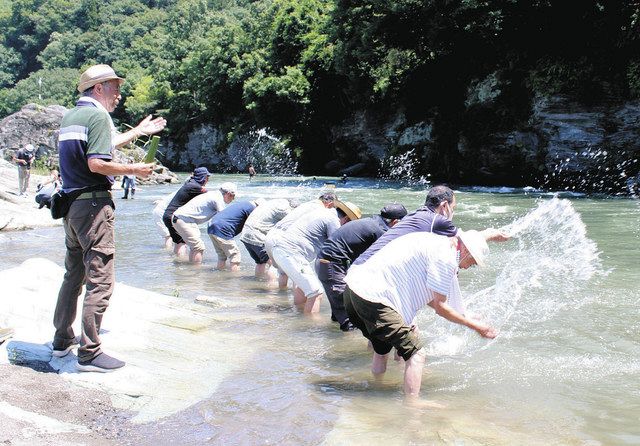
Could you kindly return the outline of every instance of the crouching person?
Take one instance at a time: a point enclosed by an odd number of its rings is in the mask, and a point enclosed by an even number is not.
[[[351,322],[370,340],[374,350],[372,369],[373,375],[380,375],[385,372],[389,352],[395,347],[399,355],[405,360],[404,388],[405,396],[412,400],[419,395],[423,368],[426,357],[425,349],[412,325],[417,312],[427,305],[433,308],[438,315],[452,322],[469,327],[485,338],[494,338],[497,332],[488,325],[466,317],[463,303],[461,298],[457,274],[459,269],[466,269],[476,264],[480,266],[484,265],[489,249],[483,235],[476,231],[459,231],[456,236],[450,238],[430,233],[411,233],[393,240],[376,253],[364,264],[351,266],[345,278],[348,286],[344,294],[344,304]]]

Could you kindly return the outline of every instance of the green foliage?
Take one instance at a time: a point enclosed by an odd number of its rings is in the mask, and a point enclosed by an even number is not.
[[[57,68],[49,70],[45,69],[34,72],[27,78],[19,81],[14,88],[0,90],[0,115],[6,115],[20,110],[23,105],[30,103],[34,103],[42,105],[51,105],[58,104],[68,107],[72,107],[75,103],[77,96],[76,89],[79,73],[76,69],[62,68]]]
[[[194,127],[209,122],[234,135],[251,126],[269,126],[298,149],[309,165],[323,165],[331,151],[320,151],[333,126],[357,110],[405,110],[409,120],[433,119],[435,144],[447,170],[456,173],[457,134],[472,116],[502,115],[510,117],[509,125],[526,122],[529,100],[536,94],[565,94],[582,100],[597,100],[612,93],[640,98],[640,8],[636,2],[563,1],[465,0],[444,2],[431,0],[79,0],[0,0],[0,117],[17,110],[27,102],[73,104],[79,71],[95,63],[109,63],[127,80],[122,89],[123,100],[113,116],[119,122],[136,122],[148,113],[161,113],[169,119],[168,135],[180,144]],[[495,110],[465,110],[465,100],[470,84],[498,71],[503,93]],[[496,130],[493,121],[480,134],[490,134]],[[43,78],[42,90],[36,82]]]
[[[16,51],[3,45],[0,45],[0,88],[4,88],[13,84],[16,78],[22,64],[22,59]]]
[[[629,87],[630,92],[633,98],[640,98],[640,60],[635,60],[630,63],[627,72],[627,76]]]

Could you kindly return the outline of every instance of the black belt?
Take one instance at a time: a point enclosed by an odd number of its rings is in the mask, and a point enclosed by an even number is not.
[[[76,199],[80,200],[83,199],[105,198],[111,198],[112,196],[110,191],[93,191],[89,192],[86,192],[79,195]]]

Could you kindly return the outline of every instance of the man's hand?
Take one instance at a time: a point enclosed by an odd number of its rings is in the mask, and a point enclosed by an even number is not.
[[[487,325],[481,324],[477,324],[476,331],[481,337],[490,339],[494,339],[497,335],[497,331],[492,327]]]
[[[152,115],[149,115],[141,121],[135,128],[138,137],[144,135],[152,135],[161,131],[165,128],[166,124],[166,119],[162,117],[158,117],[152,120]]]
[[[482,233],[486,241],[504,242],[510,239],[510,237],[507,233],[494,228],[488,228],[484,230],[483,229]]]
[[[153,170],[154,163],[138,163],[131,165],[131,174],[141,178],[146,178],[150,176]]]

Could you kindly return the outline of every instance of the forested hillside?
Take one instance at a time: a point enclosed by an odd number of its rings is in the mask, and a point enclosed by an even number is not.
[[[422,169],[441,179],[457,181],[466,171],[461,139],[472,152],[488,145],[494,134],[527,127],[535,97],[559,95],[583,107],[633,100],[640,97],[640,1],[474,0],[444,1],[416,0],[117,0],[0,0],[0,118],[14,112],[27,103],[73,105],[79,71],[92,63],[109,63],[128,80],[123,89],[124,100],[114,116],[122,123],[134,123],[149,113],[161,113],[169,119],[169,135],[176,147],[186,143],[190,132],[203,124],[215,125],[228,139],[251,128],[268,127],[297,151],[303,173],[325,173],[328,161],[338,160],[341,167],[362,161],[361,146],[336,134],[341,125],[360,112],[384,121],[401,109],[406,126],[428,121],[429,142],[415,148]],[[482,82],[491,84],[488,101],[481,93]],[[400,150],[392,143],[387,154]]]

